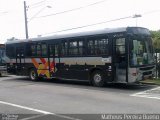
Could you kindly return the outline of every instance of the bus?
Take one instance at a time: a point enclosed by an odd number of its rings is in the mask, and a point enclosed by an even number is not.
[[[0,76],[6,75],[7,73],[6,63],[5,58],[6,57],[5,54],[5,45],[4,44],[0,44]]]
[[[12,74],[29,76],[30,80],[38,80],[41,78],[55,78],[69,80],[85,80],[89,81],[92,85],[101,87],[108,83],[124,83],[128,84],[137,82],[154,76],[155,72],[155,63],[154,59],[152,41],[150,33],[148,29],[140,27],[124,27],[120,28],[114,28],[99,30],[68,34],[61,34],[52,36],[26,39],[11,41],[6,42],[6,53],[10,60],[7,64],[7,71]]]

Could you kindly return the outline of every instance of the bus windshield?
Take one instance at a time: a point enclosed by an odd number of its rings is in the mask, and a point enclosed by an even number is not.
[[[131,38],[130,51],[131,55],[130,53],[130,62],[131,66],[141,66],[149,64],[153,64],[154,62],[153,52],[152,41],[150,37],[140,36],[138,37],[133,37]]]

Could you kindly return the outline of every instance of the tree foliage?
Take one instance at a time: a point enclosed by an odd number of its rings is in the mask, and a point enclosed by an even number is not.
[[[154,49],[157,51],[160,51],[160,30],[156,31],[151,31],[151,37],[152,35]]]

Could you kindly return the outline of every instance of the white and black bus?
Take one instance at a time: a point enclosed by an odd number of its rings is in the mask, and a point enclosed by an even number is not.
[[[5,54],[5,45],[4,44],[0,44],[0,76],[7,75],[6,61],[7,58]]]
[[[83,80],[87,80],[91,82],[94,86],[103,86],[107,83],[133,83],[144,79],[153,76],[155,72],[155,65],[154,61],[152,41],[149,30],[145,28],[137,27],[127,27],[123,28],[119,28],[99,30],[88,32],[83,32],[79,33],[58,35],[47,37],[43,37],[20,40],[10,41],[6,42],[6,53],[10,60],[7,65],[8,72],[13,74],[29,76],[33,80],[37,80],[42,77],[47,78],[57,78],[66,79]]]

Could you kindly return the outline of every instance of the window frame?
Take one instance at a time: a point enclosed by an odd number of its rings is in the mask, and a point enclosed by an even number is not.
[[[77,38],[71,38],[70,40],[68,40],[68,56],[75,56],[75,57],[78,56],[79,57],[79,56],[84,56],[85,55],[85,37],[77,37]],[[76,44],[77,46],[76,46],[76,54],[70,54],[70,44],[71,42],[76,42]],[[82,46],[80,46],[80,42],[82,42]],[[71,48],[71,49],[75,49],[75,48]],[[80,49],[81,49],[81,50]],[[81,52],[80,51],[81,51]]]
[[[42,57],[47,57],[48,55],[48,48],[47,44],[42,42],[43,43],[31,43],[30,48],[30,52],[31,52],[30,56],[33,57],[37,57],[35,58]],[[42,50],[42,45],[45,45],[46,47],[46,54],[43,54],[44,50]],[[34,47],[33,49],[31,48]],[[34,55],[33,53],[34,50]],[[39,54],[37,53],[40,52]],[[38,48],[39,46],[39,50]]]
[[[69,56],[68,55],[68,41],[66,40],[62,40],[60,44],[59,55],[61,57]]]
[[[59,44],[55,43],[57,44],[50,44],[49,47],[49,55],[48,53],[49,57],[59,57],[60,53]],[[57,51],[56,49],[57,46]],[[52,51],[52,52],[51,53],[51,51]]]
[[[109,54],[109,50],[110,46],[109,48],[109,43],[110,39],[109,41],[109,36],[104,34],[101,35],[89,36],[86,38],[87,43],[86,41],[87,53],[87,55],[92,56],[108,56]],[[103,47],[102,44],[99,42],[105,39],[107,41],[105,45],[104,43]],[[89,42],[92,41],[92,45],[90,48],[89,45],[90,45]],[[102,51],[106,51],[107,52],[102,52]]]

